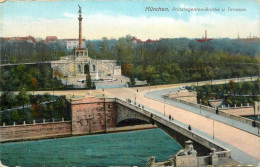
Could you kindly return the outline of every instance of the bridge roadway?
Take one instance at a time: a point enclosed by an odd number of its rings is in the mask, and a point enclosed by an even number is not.
[[[239,162],[243,164],[252,164],[257,165],[260,161],[260,137],[239,129],[218,121],[214,121],[214,140],[213,138],[213,121],[211,118],[198,114],[196,114],[186,109],[187,110],[171,105],[173,104],[161,102],[157,99],[153,99],[146,96],[147,92],[153,93],[151,92],[156,89],[157,91],[161,89],[160,87],[155,87],[151,88],[147,87],[138,88],[138,93],[136,88],[126,88],[110,89],[106,91],[115,96],[121,98],[129,98],[135,100],[139,103],[149,107],[160,112],[164,114],[164,110],[166,118],[170,113],[174,118],[174,119],[186,126],[191,125],[193,131],[195,131],[210,140],[213,140],[231,150],[232,157]],[[180,87],[179,85],[175,86],[168,86],[172,88]]]

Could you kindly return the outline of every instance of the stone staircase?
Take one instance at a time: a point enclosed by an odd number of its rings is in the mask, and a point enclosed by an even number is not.
[[[113,71],[114,65],[111,63],[105,63],[102,61],[98,61],[98,68],[99,76],[108,76],[109,74],[113,75]]]

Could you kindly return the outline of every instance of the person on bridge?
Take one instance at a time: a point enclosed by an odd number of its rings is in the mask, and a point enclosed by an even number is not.
[[[171,115],[169,113],[169,121],[171,121]]]
[[[191,126],[189,124],[188,129],[189,130],[191,131]]]

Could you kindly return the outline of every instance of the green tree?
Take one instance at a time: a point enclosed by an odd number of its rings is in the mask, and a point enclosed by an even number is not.
[[[234,92],[236,85],[236,83],[232,80],[230,80],[228,84],[228,87],[230,92]]]
[[[147,78],[148,82],[153,82],[155,78],[157,78],[156,74],[156,70],[154,66],[148,65],[145,70],[146,80]]]
[[[137,55],[138,49],[137,47],[136,49],[132,41],[131,40],[132,37],[131,36],[127,36],[124,38],[119,38],[119,39],[116,46],[117,54],[117,60],[120,62],[125,62],[127,63],[133,61],[134,53],[136,53]]]
[[[123,63],[121,66],[122,74],[128,76],[129,76],[133,67],[133,64],[131,63]]]
[[[244,88],[246,94],[250,94],[251,93],[253,88],[254,88],[254,84],[251,82],[246,82],[243,84],[243,88]]]
[[[135,85],[135,79],[134,75],[131,75],[130,78],[130,85],[133,86]]]
[[[192,80],[196,81],[197,83],[197,87],[198,85],[198,81],[201,77],[201,74],[197,72],[195,72],[192,76]]]
[[[241,94],[243,90],[243,85],[244,85],[241,81],[240,83],[236,83],[235,92],[239,94],[240,95]]]
[[[212,67],[208,66],[207,65],[205,72],[206,70],[206,74],[207,78],[211,80],[211,84],[212,86],[212,81],[215,77],[214,69]]]
[[[90,74],[88,73],[86,76],[86,87],[87,89],[91,89],[92,87],[92,83]]]
[[[29,101],[29,97],[26,90],[25,89],[21,89],[17,97],[18,100],[22,103],[23,107],[23,112],[24,110],[25,103],[26,105]]]
[[[31,84],[33,91],[33,95],[34,93],[34,92],[38,87],[39,84],[37,79],[34,77],[32,77],[31,80]]]
[[[10,108],[8,109],[11,109],[14,105],[15,107],[15,97],[14,93],[9,91],[6,91],[2,93],[0,97],[0,105],[2,109],[2,110]]]
[[[86,46],[88,49],[88,53],[90,57],[94,59],[97,54],[95,45],[90,41],[88,41],[86,42]]]
[[[16,124],[22,124],[24,120],[25,122],[26,120],[26,116],[25,111],[21,110],[15,110],[11,112],[11,118],[12,122],[16,122]]]

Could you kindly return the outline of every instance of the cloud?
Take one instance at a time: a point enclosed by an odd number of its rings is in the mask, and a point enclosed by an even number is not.
[[[245,17],[232,17],[220,15],[214,13],[204,16],[192,15],[187,21],[179,20],[169,17],[144,17],[146,16],[136,17],[121,15],[95,14],[83,16],[83,36],[87,39],[100,39],[103,37],[114,38],[118,38],[129,34],[142,39],[152,38],[153,39],[178,37],[201,38],[204,34],[204,30],[208,29],[208,38],[223,37],[237,38],[238,26],[240,31],[240,37],[247,37],[251,31],[252,36],[259,35],[259,25],[258,20],[250,20]],[[66,13],[62,14],[66,18],[54,19],[40,19],[27,21],[19,20],[4,20],[2,35],[5,36],[23,36],[32,35],[36,37],[44,37],[50,35],[55,35],[59,38],[78,38],[78,24],[77,15]]]
[[[77,18],[78,15],[70,13],[65,12],[64,14],[63,12],[63,16],[67,18]]]

